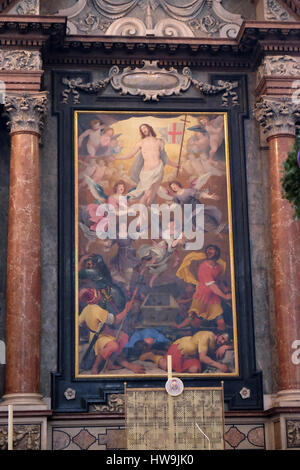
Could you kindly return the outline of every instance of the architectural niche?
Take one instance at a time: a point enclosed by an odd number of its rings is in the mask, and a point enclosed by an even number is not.
[[[240,15],[228,12],[222,5],[222,0],[195,0],[184,7],[179,0],[115,0],[114,4],[108,0],[78,0],[72,7],[60,11],[56,14],[68,17],[68,34],[73,35],[97,35],[120,36],[192,37],[209,37],[236,38],[243,20]]]

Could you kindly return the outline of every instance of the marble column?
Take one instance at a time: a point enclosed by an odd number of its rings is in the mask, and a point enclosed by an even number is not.
[[[5,107],[8,114],[11,137],[10,181],[7,280],[6,339],[7,344],[6,363],[6,389],[3,397],[4,403],[10,403],[32,405],[42,403],[42,397],[39,392],[40,388],[40,347],[41,291],[40,218],[39,148],[39,140],[42,129],[47,103],[47,97],[45,91],[33,94],[7,95]]]
[[[282,198],[282,163],[286,160],[288,153],[292,148],[295,140],[295,120],[300,116],[296,106],[290,97],[277,97],[263,96],[256,106],[255,115],[261,125],[269,144],[269,160],[270,196],[274,285],[274,289],[279,368],[279,390],[277,394],[277,404],[300,404],[300,364],[294,360],[295,352],[295,347],[299,349],[300,339],[300,291],[299,287],[300,273],[300,223],[293,220],[294,211],[288,201]]]

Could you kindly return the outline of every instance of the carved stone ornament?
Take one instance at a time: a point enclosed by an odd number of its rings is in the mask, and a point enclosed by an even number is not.
[[[70,78],[63,78],[62,83],[67,86],[62,93],[62,103],[67,104],[69,101],[69,97],[72,96],[73,98],[73,104],[80,104],[80,94],[78,90],[83,91],[89,93],[97,93],[101,90],[105,88],[110,82],[112,78],[114,73],[117,73],[119,67],[113,67],[109,72],[109,76],[103,80],[98,80],[93,82],[83,83],[83,80],[80,78],[68,79]]]
[[[258,81],[264,76],[269,76],[292,77],[296,76],[300,77],[300,57],[296,57],[285,55],[283,56],[266,56],[263,61],[262,65],[259,67],[258,74]]]
[[[42,69],[42,63],[40,53],[39,51],[17,50],[4,49],[0,49],[0,70],[4,70],[27,71],[34,71]]]
[[[40,134],[43,132],[45,116],[47,111],[48,98],[47,100],[47,91],[34,94],[10,95],[6,96],[4,104],[5,109],[9,117],[8,125],[11,132],[34,132]]]
[[[243,400],[244,399],[250,398],[251,394],[251,390],[246,387],[244,387],[239,391],[241,392],[239,392]]]
[[[40,425],[27,425],[15,424],[13,430],[13,450],[40,450],[41,444],[41,432]],[[7,425],[5,426],[0,426],[0,450],[7,450],[8,446],[8,429]]]
[[[300,448],[300,420],[288,420],[286,421],[287,431],[287,447],[290,448]]]
[[[262,128],[267,139],[275,135],[286,134],[296,135],[296,121],[300,119],[300,112],[299,105],[290,98],[286,97],[276,98],[271,98],[264,96],[261,101],[256,104],[254,111],[255,116]]]
[[[125,69],[120,74],[118,67],[115,67],[115,73],[112,74],[111,83],[114,89],[119,90],[121,94],[139,95],[144,97],[144,101],[154,100],[157,101],[159,96],[179,95],[181,91],[186,91],[189,87],[191,83],[190,71],[188,68],[184,68],[182,74],[179,74],[177,70],[171,67],[170,70],[162,69],[158,67],[158,61],[145,61],[143,68],[136,68],[133,70],[129,67]]]
[[[217,85],[201,82],[192,78],[191,70],[186,66],[180,74],[176,69],[172,68],[168,70],[158,66],[158,61],[149,61],[145,60],[142,68],[137,68],[133,69],[129,67],[120,72],[119,67],[115,66],[110,69],[109,76],[105,79],[87,83],[85,84],[81,78],[63,78],[62,83],[67,86],[62,93],[62,103],[67,104],[71,95],[73,98],[73,104],[80,104],[80,91],[91,93],[97,93],[103,89],[110,83],[114,89],[119,91],[121,95],[129,94],[135,96],[143,96],[145,101],[158,101],[159,97],[175,95],[180,95],[182,91],[186,91],[193,84],[204,95],[214,95],[222,93],[222,106],[227,107],[231,104],[235,106],[239,105],[237,92],[233,90],[238,88],[238,82],[232,82],[218,81]]]
[[[175,0],[113,0],[78,0],[72,7],[62,10],[56,14],[68,17],[68,34],[103,34],[115,36],[147,36],[170,37],[213,37],[235,38],[239,31],[243,20],[240,15],[228,12],[222,5],[222,0],[185,0],[181,1]]]
[[[239,104],[238,96],[237,91],[233,91],[239,87],[239,85],[237,81],[232,82],[219,80],[216,85],[212,85],[204,82],[201,82],[195,79],[191,79],[192,84],[198,89],[200,90],[202,94],[207,95],[213,95],[217,94],[222,93],[222,107],[229,107],[230,103],[234,106],[238,106]]]
[[[125,410],[125,402],[124,395],[122,394],[110,394],[108,397],[107,403],[106,405],[102,405],[94,404],[90,407],[90,412],[99,413],[122,414],[120,415],[124,414]]]
[[[284,22],[291,21],[296,21],[283,6],[276,0],[264,0],[265,18],[266,20],[271,21],[282,21],[280,22],[286,21]]]
[[[75,390],[71,388],[67,388],[64,393],[65,398],[69,401],[70,400],[71,400],[75,399],[76,395],[76,391]]]
[[[12,15],[39,15],[40,9],[40,0],[21,0],[17,2],[17,3],[8,13]]]

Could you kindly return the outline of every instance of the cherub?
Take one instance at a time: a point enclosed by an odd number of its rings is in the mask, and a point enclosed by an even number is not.
[[[87,176],[93,180],[98,183],[102,182],[102,186],[104,180],[107,175],[107,167],[106,162],[102,159],[97,160],[89,157],[85,160],[80,162],[83,167],[79,173],[79,188],[87,185],[86,178]]]
[[[85,131],[79,136],[78,143],[79,148],[81,147],[85,138],[88,137],[87,144],[87,149],[88,153],[91,157],[95,157],[98,149],[101,144],[101,141],[100,141],[102,133],[103,133],[103,129],[101,125],[101,121],[97,119],[95,119],[90,121],[90,128]]]
[[[215,118],[210,120],[208,116],[204,116],[198,119],[199,124],[188,129],[196,132],[199,134],[190,138],[188,145],[189,151],[193,153],[203,153],[211,159],[215,154],[221,145],[223,141],[224,137],[224,121],[223,116],[219,116]]]
[[[122,148],[119,144],[117,140],[118,138],[121,134],[114,135],[114,128],[110,127],[104,130],[99,140],[98,154],[102,156],[106,156],[107,157],[111,155],[115,155],[121,152]]]

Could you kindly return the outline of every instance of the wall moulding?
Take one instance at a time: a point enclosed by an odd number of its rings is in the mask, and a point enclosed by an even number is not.
[[[235,38],[222,37],[177,37],[172,35],[163,37],[147,36],[120,36],[116,37],[105,35],[102,31],[101,35],[93,35],[79,34],[70,36],[66,34],[66,28],[67,18],[59,16],[16,16],[0,15],[0,46],[19,48],[38,48],[43,47],[43,63],[48,64],[72,64],[76,65],[94,63],[98,65],[113,65],[123,58],[130,64],[136,65],[138,61],[155,55],[155,59],[162,59],[170,65],[179,65],[187,60],[187,65],[192,66],[236,68],[237,69],[254,68],[263,54],[269,55],[275,53],[282,55],[300,54],[300,24],[296,22],[290,22],[280,23],[276,21],[248,21],[243,23],[238,34]]]

